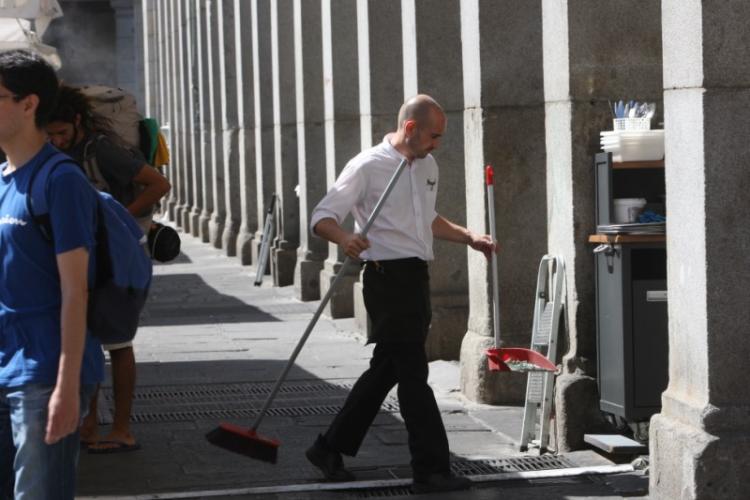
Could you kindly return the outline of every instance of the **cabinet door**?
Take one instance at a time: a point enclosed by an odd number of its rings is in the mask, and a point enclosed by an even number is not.
[[[597,303],[597,331],[598,377],[600,393],[600,409],[616,415],[625,416],[627,401],[625,359],[625,324],[628,318],[624,315],[624,298],[623,289],[628,283],[623,278],[624,272],[623,268],[622,247],[617,247],[617,254],[607,255],[600,253],[596,255]]]
[[[634,376],[633,391],[634,410],[640,413],[638,409],[646,410],[641,416],[646,417],[659,411],[661,406],[661,394],[666,388],[668,380],[668,317],[666,295],[666,280],[633,280],[632,285],[633,323],[633,349],[632,368]]]

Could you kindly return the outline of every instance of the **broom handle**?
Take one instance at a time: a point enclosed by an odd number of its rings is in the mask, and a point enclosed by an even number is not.
[[[493,251],[491,259],[491,265],[493,300],[493,324],[495,340],[495,348],[501,348],[500,335],[500,323],[499,292],[497,272],[497,254]],[[496,241],[496,226],[495,215],[494,192],[494,171],[492,165],[487,165],[485,169],[485,177],[487,193],[488,210],[490,231],[490,235],[493,242]]]
[[[347,256],[325,295],[322,299],[317,309],[302,336],[296,346],[254,422],[251,428],[253,432],[257,430],[271,404],[275,398],[302,348],[306,342],[314,327],[331,297],[341,277],[345,275],[348,268],[354,260]],[[394,173],[364,226],[360,234],[362,238],[365,238],[372,224],[380,212],[385,201],[395,186],[397,181],[407,164],[407,160],[403,159]]]

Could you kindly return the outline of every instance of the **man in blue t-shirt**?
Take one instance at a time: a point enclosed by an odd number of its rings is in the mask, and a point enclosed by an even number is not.
[[[48,177],[45,191],[53,240],[47,240],[27,209],[26,201],[33,173],[58,151],[48,143],[44,128],[58,88],[58,80],[52,68],[38,56],[22,51],[0,52],[0,147],[8,157],[1,165],[0,188],[0,498],[73,498],[79,443],[78,432],[80,421],[94,387],[103,378],[103,356],[98,342],[86,333],[86,319],[90,253],[95,244],[96,195],[81,171],[74,163],[61,163]]]

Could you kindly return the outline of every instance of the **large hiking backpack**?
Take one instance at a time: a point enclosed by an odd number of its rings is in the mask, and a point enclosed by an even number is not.
[[[127,91],[121,88],[116,88],[99,85],[79,86],[80,91],[87,97],[95,113],[108,119],[111,123],[112,129],[125,143],[129,147],[140,151],[147,163],[155,167],[164,166],[169,160],[169,156],[165,141],[157,121],[153,118],[144,118],[138,110],[136,98]]]
[[[98,85],[80,87],[80,91],[87,97],[95,113],[108,119],[111,123],[113,131],[130,146],[140,149],[140,123],[143,118],[137,108],[137,102],[133,95],[120,88],[114,88]]]
[[[92,334],[105,344],[123,343],[132,340],[137,330],[140,314],[146,300],[152,279],[152,265],[144,247],[146,238],[132,216],[109,194],[98,191],[92,186],[97,198],[95,273],[95,283],[89,293],[87,325]],[[32,174],[26,201],[28,211],[46,239],[52,242],[52,232],[47,201],[47,188],[49,176],[62,163],[77,164],[74,160],[61,153],[54,153],[39,165]]]

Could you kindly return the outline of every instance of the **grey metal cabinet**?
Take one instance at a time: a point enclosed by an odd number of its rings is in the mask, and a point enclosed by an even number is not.
[[[645,420],[661,410],[661,394],[666,388],[668,380],[668,320],[666,294],[666,244],[663,238],[629,236],[605,237],[610,244],[606,250],[595,254],[597,352],[598,378],[601,409],[630,421]],[[611,223],[612,199],[619,197],[644,197],[656,201],[664,190],[664,176],[663,163],[652,162],[648,165],[622,165],[620,170],[612,163],[610,154],[599,154],[596,158],[596,224],[606,225]]]
[[[664,244],[627,244],[612,245],[612,252],[596,254],[597,322],[598,377],[600,393],[600,409],[633,421],[646,420],[661,409],[661,393],[666,389],[668,373],[668,351],[666,285],[666,250]]]

